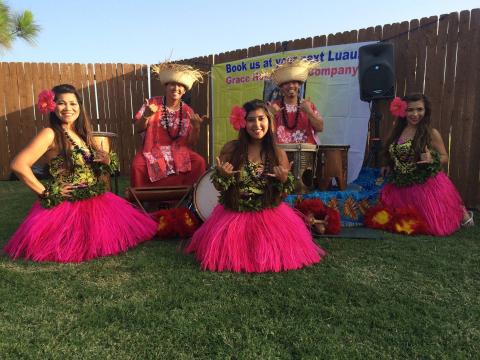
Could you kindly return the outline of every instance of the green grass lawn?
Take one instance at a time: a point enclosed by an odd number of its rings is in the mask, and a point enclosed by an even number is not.
[[[202,272],[192,256],[182,255],[179,241],[150,241],[120,256],[104,258],[80,264],[37,263],[11,260],[2,253],[0,257],[0,359],[326,359],[381,359],[420,358],[437,359],[478,358],[480,351],[480,225],[446,238],[408,237],[386,234],[382,240],[322,238],[317,242],[330,253],[322,263],[305,269],[282,273],[257,275]],[[4,246],[27,212],[35,197],[19,182],[0,182],[0,245]]]

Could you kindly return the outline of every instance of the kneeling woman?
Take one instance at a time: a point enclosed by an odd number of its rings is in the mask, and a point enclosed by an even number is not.
[[[56,86],[50,91],[42,92],[39,103],[40,112],[49,114],[50,126],[41,130],[28,146],[20,152],[12,162],[12,169],[23,182],[40,197],[39,201],[35,202],[26,218],[6,245],[4,251],[14,259],[23,258],[35,261],[70,262],[80,262],[102,256],[115,254],[123,251],[153,237],[156,231],[156,223],[146,215],[133,208],[127,201],[105,190],[102,182],[99,178],[110,169],[111,161],[110,155],[96,148],[92,140],[92,131],[90,123],[84,112],[80,95],[73,86],[66,84]],[[52,179],[46,187],[34,176],[31,167],[44,154],[49,160]]]
[[[223,148],[217,162],[216,172],[212,176],[213,182],[221,194],[219,202],[208,219],[195,233],[185,252],[194,252],[203,269],[214,271],[254,272],[275,272],[296,269],[319,262],[326,252],[314,243],[312,237],[303,220],[282,199],[293,186],[293,177],[289,172],[290,166],[285,152],[276,146],[272,130],[272,117],[263,101],[253,100],[236,109],[230,119],[233,125],[239,132],[238,140],[227,143]]]

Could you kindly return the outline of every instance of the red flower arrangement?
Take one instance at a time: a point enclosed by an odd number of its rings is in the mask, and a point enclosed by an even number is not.
[[[339,234],[341,227],[340,214],[337,210],[327,207],[326,208],[320,199],[305,199],[303,200],[299,200],[294,207],[303,214],[307,223],[319,234]]]
[[[398,209],[395,213],[391,226],[392,231],[397,233],[409,235],[426,234],[426,225],[422,217],[415,209],[411,208],[405,208],[401,209]]]
[[[375,206],[367,210],[365,214],[365,225],[370,228],[386,230],[390,229],[391,222],[394,216],[392,212],[388,209],[384,207],[384,206],[381,202]]]
[[[55,110],[55,108],[56,104],[54,100],[55,96],[54,92],[50,90],[45,90],[41,91],[38,97],[38,104],[37,104],[39,112],[45,115]]]
[[[369,209],[365,215],[365,225],[371,228],[380,229],[402,234],[410,235],[427,234],[425,221],[419,213],[414,208],[403,208],[392,211],[388,210],[381,202],[374,207]]]
[[[391,114],[397,117],[404,117],[406,116],[407,102],[403,100],[399,97],[395,97],[391,103],[390,104],[390,110]]]
[[[160,210],[151,214],[158,222],[157,235],[161,238],[170,238],[175,237],[184,238],[191,237],[199,225],[197,218],[193,215],[191,211],[186,208],[174,208],[170,209]]]
[[[231,111],[229,118],[231,124],[233,128],[238,132],[241,128],[245,128],[246,124],[245,115],[246,117],[246,112],[243,108],[243,107],[238,106],[234,106]]]

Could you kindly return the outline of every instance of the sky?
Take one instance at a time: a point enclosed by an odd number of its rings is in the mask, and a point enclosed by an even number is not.
[[[168,60],[176,60],[220,53],[273,42],[279,42],[388,24],[464,10],[480,8],[480,0],[406,0],[402,1],[300,0],[278,1],[254,0],[185,0],[181,1],[149,0],[79,0],[72,1],[43,0],[4,0],[14,11],[31,10],[41,30],[34,47],[20,39],[15,41],[12,48],[0,53],[0,61],[6,62],[121,63],[153,64]]]

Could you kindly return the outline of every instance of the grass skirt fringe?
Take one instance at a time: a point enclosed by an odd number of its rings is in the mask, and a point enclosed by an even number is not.
[[[463,203],[459,194],[452,182],[444,172],[440,172],[423,183],[404,187],[398,187],[393,184],[389,184],[385,185],[380,194],[380,199],[387,208],[394,210],[409,207],[414,207],[424,219],[427,229],[428,234],[439,236],[449,235],[458,230],[460,227],[463,216]]]
[[[252,273],[275,272],[297,269],[320,262],[321,258],[327,253],[314,243],[311,235],[304,222],[296,212],[283,202],[279,207],[253,212],[236,212],[225,209],[222,205],[217,205],[208,219],[194,234],[186,249],[187,253],[194,252],[196,259],[201,263],[202,270],[244,272]]]
[[[135,208],[125,200],[111,193],[107,193],[85,200],[70,202],[66,201],[50,209],[42,208],[38,202],[34,203],[28,215],[4,248],[5,252],[14,259],[23,258],[39,262],[49,261],[54,262],[80,262],[103,256],[117,254],[153,237],[156,231],[157,225],[152,219]]]

